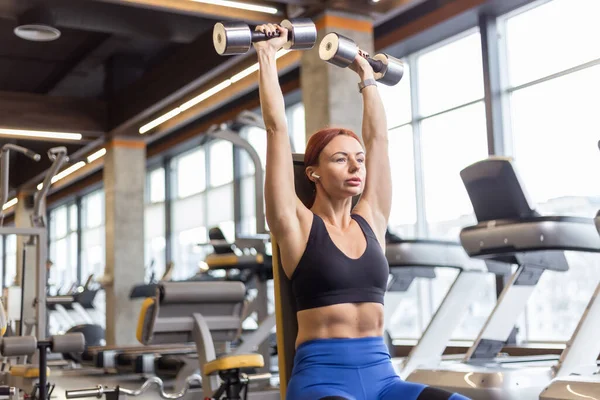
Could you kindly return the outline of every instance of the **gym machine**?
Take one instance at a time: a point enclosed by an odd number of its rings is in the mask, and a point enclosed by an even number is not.
[[[582,329],[575,331],[557,364],[554,358],[516,357],[497,357],[506,343],[518,317],[524,310],[528,300],[544,271],[565,272],[569,267],[565,251],[600,253],[600,237],[591,219],[541,215],[534,210],[510,158],[491,157],[467,167],[461,171],[461,176],[473,206],[478,221],[477,225],[464,228],[459,235],[462,245],[470,257],[515,264],[517,268],[502,292],[492,313],[484,325],[475,341],[461,362],[429,369],[417,369],[407,377],[407,381],[419,382],[462,394],[476,400],[482,399],[523,400],[537,399],[544,388],[566,365],[578,365],[586,359],[586,341],[589,333]]]
[[[8,358],[15,357],[38,358],[38,365],[11,365],[8,371],[0,372],[0,384],[14,387],[16,392],[24,392],[26,398],[49,400],[54,387],[48,380],[50,370],[47,366],[48,353],[82,352],[85,346],[85,340],[82,334],[78,333],[62,335],[56,335],[44,340],[38,340],[33,336],[20,336],[4,337],[0,343],[0,354]]]
[[[0,227],[0,235],[14,235],[27,237],[25,244],[22,271],[22,279],[20,291],[20,299],[14,299],[14,290],[7,301],[20,303],[20,315],[14,320],[18,320],[16,330],[19,335],[24,335],[34,331],[36,339],[41,340],[46,337],[46,267],[48,238],[44,218],[43,207],[52,179],[67,160],[67,151],[65,147],[56,147],[49,150],[47,154],[52,163],[44,178],[43,187],[35,193],[33,214],[31,218],[31,227],[22,228],[10,227]],[[41,156],[26,148],[10,144],[2,146],[0,185],[1,200],[4,205],[8,197],[9,183],[9,155],[11,150],[21,153],[36,161],[40,160]]]
[[[244,283],[248,292],[252,291],[256,292],[255,296],[246,302],[242,318],[243,322],[255,314],[257,328],[245,333],[242,323],[240,327],[240,334],[235,346],[243,346],[244,351],[257,351],[262,355],[266,365],[262,368],[260,372],[271,372],[271,357],[272,353],[269,339],[275,327],[275,317],[273,313],[269,314],[268,287],[268,280],[272,280],[272,269],[271,256],[267,249],[269,242],[268,235],[258,235],[251,238],[243,238],[237,237],[235,243],[228,243],[219,228],[212,228],[209,234],[210,241],[216,252],[207,256],[205,260],[208,271],[225,271],[226,275],[225,280],[236,280]]]
[[[485,261],[469,258],[459,243],[448,241],[424,239],[405,240],[395,236],[389,235],[386,241],[386,255],[390,268],[391,279],[387,291],[406,291],[416,277],[435,279],[435,267],[458,269],[458,274],[416,345],[411,350],[408,356],[395,366],[399,375],[404,378],[417,368],[437,366],[442,360],[443,353],[454,332],[466,315],[469,305],[476,301],[482,287],[485,287],[485,279],[491,273],[498,275],[506,275],[510,273],[510,264],[500,263],[490,263],[486,265]],[[303,168],[299,166],[296,173],[301,173]]]
[[[176,390],[185,391],[191,398],[198,397],[217,400],[240,399],[242,394],[246,394],[248,399],[278,399],[278,390],[255,391],[251,388],[256,382],[269,379],[271,374],[253,374],[254,370],[263,367],[264,361],[260,354],[248,354],[236,352],[218,357],[217,343],[226,343],[236,339],[239,331],[247,289],[242,282],[222,281],[199,282],[187,281],[185,282],[167,282],[159,283],[155,296],[144,301],[138,323],[137,336],[139,341],[145,345],[181,343],[193,343],[196,347],[196,357],[192,360],[200,370],[201,388],[196,385],[190,386],[190,379],[197,383],[199,375],[191,374],[186,376],[182,384],[176,386]],[[84,397],[94,397],[106,393],[105,389],[94,388],[67,392],[67,398]],[[122,393],[122,389],[110,389],[114,391]]]

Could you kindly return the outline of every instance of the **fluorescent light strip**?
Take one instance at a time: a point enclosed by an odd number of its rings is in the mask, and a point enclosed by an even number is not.
[[[18,203],[18,199],[17,198],[13,198],[5,203],[2,208],[4,210],[6,210],[15,205]]]
[[[56,139],[77,140],[81,140],[82,135],[78,133],[57,132],[45,131],[22,130],[14,129],[8,129],[0,128],[0,135],[19,136],[23,137],[42,138]]]
[[[205,100],[213,95],[230,86],[233,82],[229,79],[228,79],[190,100],[178,107],[180,113]]]
[[[150,122],[138,129],[140,134],[144,134],[152,129],[194,106],[226,88],[259,70],[259,64],[255,62],[255,64],[238,73],[199,95],[176,108]],[[277,59],[290,52],[290,50],[281,49],[276,55],[276,59]]]
[[[279,11],[273,7],[263,6],[252,4],[233,1],[227,0],[192,0],[201,3],[210,4],[220,6],[242,9],[246,10],[272,14],[275,14]]]
[[[101,149],[95,152],[87,157],[87,162],[90,163],[102,157],[106,154],[106,149],[104,148]]]
[[[52,184],[69,175],[86,165],[85,161],[80,161],[75,164],[55,175],[51,180]],[[40,183],[37,187],[38,190],[41,190],[43,187],[43,183]]]

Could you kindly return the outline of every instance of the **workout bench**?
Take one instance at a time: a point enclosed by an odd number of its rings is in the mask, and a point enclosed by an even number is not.
[[[240,282],[211,281],[209,282],[164,282],[158,284],[155,297],[147,298],[143,303],[138,323],[137,338],[144,345],[194,342],[196,346],[198,363],[193,369],[200,367],[202,382],[202,394],[204,398],[220,398],[221,394],[241,393],[247,386],[250,381],[267,378],[266,373],[262,376],[248,376],[241,370],[260,368],[265,364],[261,354],[243,354],[238,350],[234,353],[218,357],[215,348],[215,342],[230,342],[237,338],[239,330],[246,292],[244,284]],[[255,398],[252,392],[248,398]]]

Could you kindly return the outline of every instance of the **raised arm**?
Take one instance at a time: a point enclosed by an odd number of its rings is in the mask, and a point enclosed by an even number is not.
[[[364,190],[356,211],[362,211],[371,218],[376,234],[383,245],[384,239],[392,204],[392,191],[391,170],[388,151],[389,144],[386,114],[378,89],[376,85],[368,85],[362,91],[363,107],[362,136],[366,151],[366,163],[367,177]],[[373,70],[365,59],[359,54],[352,67],[357,73],[361,81],[374,78]]]
[[[285,112],[284,98],[280,87],[276,62],[276,53],[286,41],[287,35],[286,29],[276,25],[269,24],[260,26],[256,29],[264,32],[271,36],[277,29],[281,31],[280,37],[275,37],[266,41],[255,43],[259,65],[259,93],[262,113],[267,133],[267,155],[265,181],[265,197],[266,217],[271,231],[278,238],[294,232],[299,232],[299,220],[297,216],[297,208],[302,205],[296,195],[294,181],[293,162]]]

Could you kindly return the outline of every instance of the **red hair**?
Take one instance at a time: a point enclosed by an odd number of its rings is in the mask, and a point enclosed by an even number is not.
[[[349,136],[357,140],[362,145],[360,138],[352,131],[344,128],[326,128],[316,132],[309,138],[304,156],[304,166],[306,167],[319,165],[319,157],[324,148],[336,137],[340,135],[344,135]],[[307,206],[310,209],[314,203],[316,196],[316,190],[312,195]],[[313,186],[315,186],[314,182],[310,181]]]

